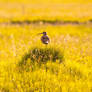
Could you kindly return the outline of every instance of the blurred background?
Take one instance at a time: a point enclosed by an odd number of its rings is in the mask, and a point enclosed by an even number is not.
[[[67,22],[72,21],[83,22],[92,20],[92,11],[91,13],[92,7],[92,0],[43,0],[45,1],[41,0],[0,0],[0,22],[12,22],[16,21],[18,22],[25,21],[29,23],[31,21],[69,21]]]

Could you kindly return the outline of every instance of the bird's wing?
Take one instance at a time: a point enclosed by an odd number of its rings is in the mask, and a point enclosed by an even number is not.
[[[42,36],[42,40],[45,41],[49,41],[49,37],[47,36]]]
[[[41,41],[46,44],[48,44],[50,41],[48,36],[46,35],[47,36],[42,36]]]

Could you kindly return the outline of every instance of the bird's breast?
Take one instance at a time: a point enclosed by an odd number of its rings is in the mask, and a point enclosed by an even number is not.
[[[42,35],[41,40],[44,44],[48,44],[49,42],[49,37],[47,36],[43,36]]]

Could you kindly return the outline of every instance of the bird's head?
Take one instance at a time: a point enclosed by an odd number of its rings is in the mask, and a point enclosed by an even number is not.
[[[44,35],[47,35],[47,33],[45,32],[41,33]]]

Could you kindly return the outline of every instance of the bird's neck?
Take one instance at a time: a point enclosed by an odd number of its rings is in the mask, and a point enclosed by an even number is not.
[[[46,34],[42,35],[45,36],[46,36]]]

